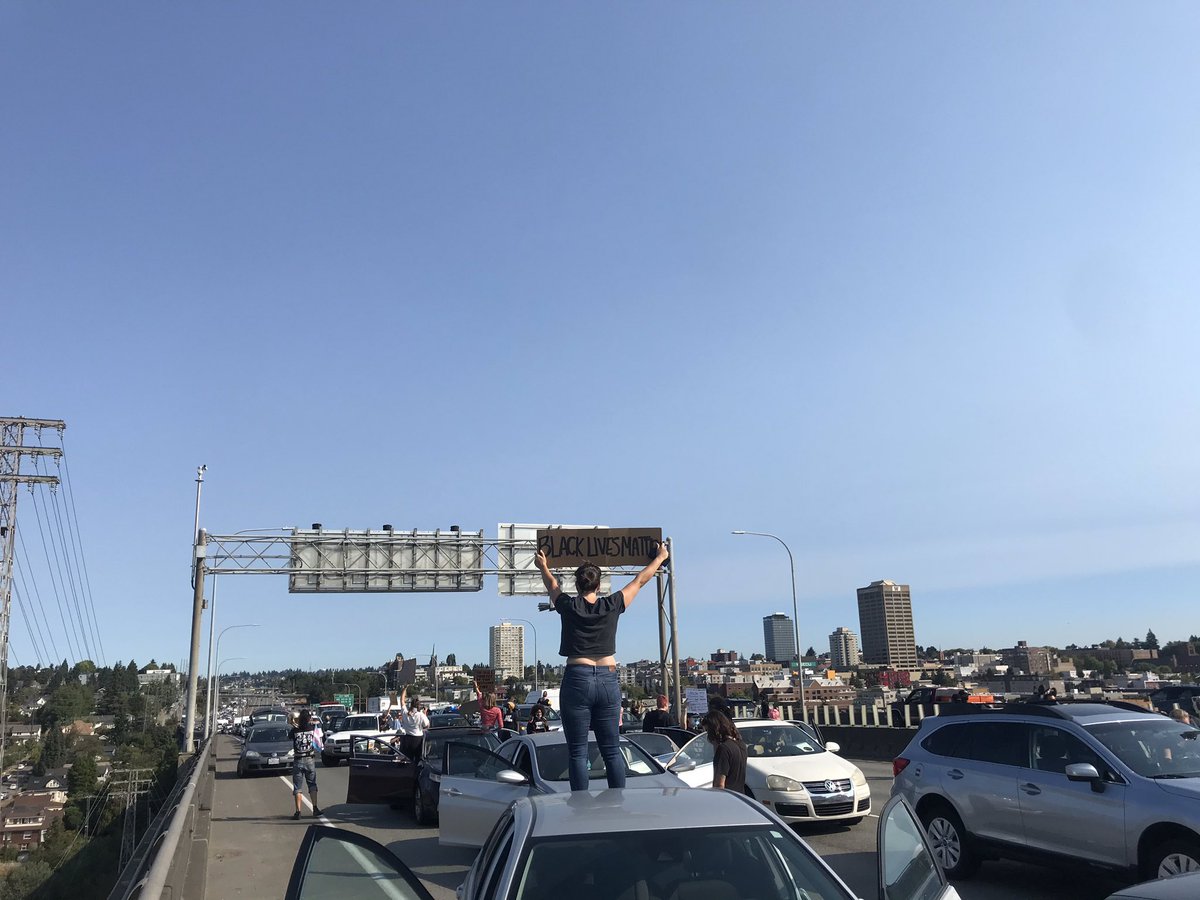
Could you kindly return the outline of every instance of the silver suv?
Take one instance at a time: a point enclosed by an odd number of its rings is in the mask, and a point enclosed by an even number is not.
[[[924,824],[939,861],[949,877],[969,877],[984,858],[1008,857],[1092,864],[1151,879],[1200,869],[1200,730],[1130,704],[1108,703],[1025,704],[992,710],[967,705],[945,706],[939,716],[926,718],[916,736],[895,761],[892,794],[905,796]]]

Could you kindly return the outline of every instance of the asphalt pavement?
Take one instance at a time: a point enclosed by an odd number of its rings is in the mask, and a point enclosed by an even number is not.
[[[209,855],[208,896],[218,898],[282,896],[306,827],[317,821],[360,832],[388,847],[414,871],[437,900],[454,900],[454,894],[474,856],[474,850],[438,847],[436,828],[418,827],[407,810],[394,810],[382,805],[346,805],[348,767],[317,768],[322,819],[314,819],[307,804],[302,819],[294,822],[290,778],[268,775],[239,779],[234,770],[241,742],[224,734],[217,739],[218,766]],[[1102,900],[1123,884],[1105,874],[1084,869],[1057,869],[1011,862],[986,862],[974,878],[954,883],[963,900]],[[795,829],[863,899],[877,897],[876,817],[870,817],[857,826],[805,825]],[[870,780],[874,809],[880,809],[890,793],[891,767],[886,763],[855,761]]]

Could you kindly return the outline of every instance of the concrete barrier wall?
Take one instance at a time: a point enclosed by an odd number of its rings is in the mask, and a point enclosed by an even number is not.
[[[826,742],[832,741],[840,745],[839,755],[850,758],[885,761],[890,761],[901,753],[916,733],[916,728],[905,728],[830,726],[821,725],[821,733]]]

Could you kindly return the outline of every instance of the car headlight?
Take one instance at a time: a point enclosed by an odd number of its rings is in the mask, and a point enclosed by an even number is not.
[[[246,750],[244,753],[245,757],[250,758],[260,758],[260,753],[256,751],[250,750]]]
[[[780,775],[769,775],[766,780],[766,785],[769,790],[791,792],[804,791],[803,783],[788,777]]]
[[[863,772],[859,769],[855,768],[852,775],[852,781],[854,785],[861,787],[867,786],[867,780]]]

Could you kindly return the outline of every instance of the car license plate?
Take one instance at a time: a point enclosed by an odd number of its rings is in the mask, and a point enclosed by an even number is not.
[[[277,758],[271,758],[267,760],[269,765],[277,765],[281,763],[283,759]]]

